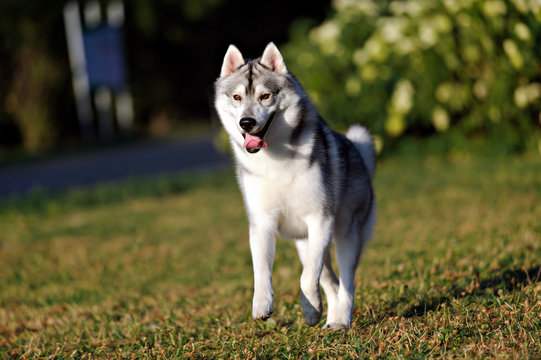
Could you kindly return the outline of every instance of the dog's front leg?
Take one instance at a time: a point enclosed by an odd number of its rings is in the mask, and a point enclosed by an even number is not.
[[[327,255],[333,233],[333,222],[328,219],[321,219],[321,217],[315,217],[307,221],[309,231],[308,244],[306,251],[304,265],[301,277],[301,303],[306,322],[310,326],[316,325],[320,320],[322,313],[322,302],[319,283],[325,259]]]
[[[269,318],[273,312],[273,299],[272,276],[272,270],[275,252],[275,243],[276,241],[274,229],[269,223],[266,227],[262,224],[250,224],[250,245],[252,256],[254,275],[254,291],[252,315],[254,319],[265,320]]]

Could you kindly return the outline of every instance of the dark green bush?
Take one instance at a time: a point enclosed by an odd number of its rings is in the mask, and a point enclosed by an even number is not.
[[[284,52],[290,70],[297,75],[326,119],[342,131],[350,124],[360,122],[368,126],[377,136],[378,144],[393,145],[405,136],[429,136],[439,134],[460,148],[471,139],[485,138],[495,142],[507,152],[541,147],[541,4],[534,0],[492,0],[486,1],[440,0],[436,1],[414,0],[398,1],[356,0],[335,0],[333,13],[324,23],[316,27],[306,22],[298,21],[292,28],[291,39]]]

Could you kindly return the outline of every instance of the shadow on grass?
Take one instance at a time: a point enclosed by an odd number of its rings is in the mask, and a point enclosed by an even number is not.
[[[485,291],[490,289],[495,296],[500,296],[500,291],[509,292],[526,285],[541,281],[541,266],[535,266],[528,269],[523,269],[505,270],[499,275],[483,279],[479,279],[478,274],[472,282],[472,285],[464,287],[454,286],[448,295],[437,296],[425,299],[417,304],[409,307],[403,311],[399,312],[400,315],[406,318],[421,316],[425,315],[427,312],[438,309],[443,304],[449,303],[454,299],[459,299],[477,296],[488,293]],[[395,309],[399,302],[396,302],[390,306]]]

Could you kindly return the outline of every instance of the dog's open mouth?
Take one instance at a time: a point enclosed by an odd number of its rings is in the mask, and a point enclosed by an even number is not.
[[[243,133],[244,141],[243,147],[251,154],[257,153],[260,149],[268,147],[266,142],[264,138],[274,118],[275,112],[273,112],[270,116],[262,130],[254,134],[247,133]]]

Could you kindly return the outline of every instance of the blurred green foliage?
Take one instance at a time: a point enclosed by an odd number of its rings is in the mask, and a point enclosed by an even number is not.
[[[334,0],[333,13],[319,27],[307,21],[297,22],[292,28],[290,42],[284,51],[289,70],[296,74],[325,118],[342,131],[350,124],[360,122],[367,125],[376,135],[378,147],[392,148],[408,136],[426,136],[440,134],[454,148],[468,147],[468,143],[487,138],[497,151],[510,152],[541,148],[541,2],[533,0],[436,0],[375,1]]]
[[[55,143],[57,135],[52,116],[50,103],[51,96],[58,87],[59,69],[57,65],[51,58],[42,43],[36,28],[27,22],[26,26],[21,26],[25,41],[16,52],[14,73],[11,88],[6,99],[6,107],[12,114],[21,132],[24,146],[27,150],[37,151],[51,148]]]
[[[0,79],[0,146],[4,143],[10,145],[21,141],[25,149],[33,152],[48,149],[55,145],[61,128],[57,123],[54,116],[63,116],[66,112],[66,99],[71,90],[63,83],[69,84],[69,72],[63,70],[67,65],[67,58],[59,56],[59,52],[65,51],[64,38],[62,32],[62,22],[57,21],[62,12],[63,1],[55,0],[46,3],[10,0],[1,0],[0,5]],[[58,41],[59,36],[62,41]]]

